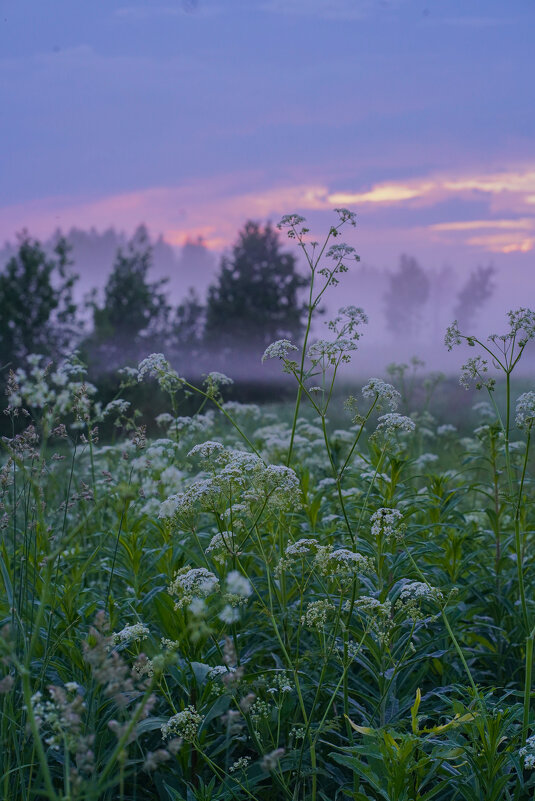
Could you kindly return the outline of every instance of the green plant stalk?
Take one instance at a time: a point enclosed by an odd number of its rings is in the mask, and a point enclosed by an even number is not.
[[[535,633],[535,629],[531,631],[526,641],[525,676],[524,690],[523,713],[522,740],[522,746],[526,742],[529,726],[532,676],[533,662],[533,652]]]

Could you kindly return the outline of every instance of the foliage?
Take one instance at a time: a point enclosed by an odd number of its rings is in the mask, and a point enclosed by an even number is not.
[[[30,238],[26,231],[19,236],[17,253],[11,257],[0,275],[0,307],[3,311],[0,317],[0,338],[1,366],[9,365],[13,368],[25,364],[27,355],[38,352],[58,358],[68,346],[72,348],[77,328],[75,322],[76,306],[73,300],[72,290],[77,276],[70,271],[69,248],[65,238],[58,239],[51,256],[47,255],[38,242]]]
[[[164,799],[170,801],[245,801],[354,799],[358,801],[526,801],[534,796],[535,739],[532,694],[535,577],[529,556],[535,527],[530,439],[535,419],[535,391],[525,391],[514,401],[513,371],[535,334],[535,313],[523,308],[509,314],[507,333],[482,341],[452,325],[445,340],[449,347],[462,343],[476,349],[463,369],[463,383],[474,381],[487,392],[489,402],[478,403],[475,429],[462,438],[448,421],[434,419],[430,394],[438,379],[425,389],[419,409],[406,364],[391,367],[400,389],[375,376],[346,401],[346,424],[337,428],[330,422],[338,367],[354,358],[367,319],[361,309],[346,305],[328,324],[328,339],[314,340],[311,320],[325,293],[350,266],[354,250],[337,242],[341,227],[354,221],[351,213],[342,208],[321,246],[309,244],[303,218],[290,214],[280,225],[302,249],[309,267],[310,300],[302,348],[285,338],[267,345],[263,358],[276,360],[297,385],[296,402],[284,419],[261,407],[224,400],[231,379],[214,371],[198,386],[178,374],[161,352],[121,371],[121,387],[115,399],[104,406],[75,354],[52,370],[38,356],[9,378],[7,418],[26,427],[6,440],[0,476],[1,665],[0,679],[2,787],[5,798],[93,801]],[[151,441],[136,410],[123,396],[129,387],[145,384],[169,397],[169,411],[157,417],[162,436]],[[100,444],[97,429],[105,420],[115,423],[117,441]],[[503,371],[503,384],[494,384],[484,353]],[[195,400],[198,409],[186,416],[183,404]],[[411,418],[397,411],[411,405]]]
[[[299,300],[299,290],[304,287],[305,281],[296,269],[297,260],[293,254],[282,251],[277,233],[269,224],[264,228],[249,220],[239,235],[230,255],[223,258],[217,282],[208,289],[205,336],[208,346],[219,350],[225,348],[235,350],[239,344],[242,351],[246,342],[251,351],[261,352],[272,341],[284,338],[300,338],[303,328],[302,319],[305,310]]]
[[[166,330],[169,309],[165,294],[161,291],[166,281],[149,282],[148,276],[152,263],[152,250],[146,229],[140,225],[124,250],[120,248],[104,291],[104,303],[100,307],[94,298],[92,302],[94,331],[87,345],[91,361],[96,363],[97,369],[118,368],[125,360],[140,358],[150,350],[156,336],[160,337]]]

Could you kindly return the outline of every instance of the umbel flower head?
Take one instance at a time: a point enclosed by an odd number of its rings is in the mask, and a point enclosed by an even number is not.
[[[535,421],[535,392],[532,391],[521,394],[519,397],[516,404],[516,424],[518,428],[530,431]]]

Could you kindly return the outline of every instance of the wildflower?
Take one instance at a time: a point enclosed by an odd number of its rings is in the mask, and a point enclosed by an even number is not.
[[[429,602],[440,605],[444,600],[442,592],[437,588],[431,586],[424,582],[416,581],[406,581],[402,589],[396,604],[396,609],[401,609],[408,618],[417,621],[424,618],[420,609],[422,602]]]
[[[462,336],[456,319],[447,329],[445,334],[444,343],[450,352],[455,345],[460,345],[462,341]]]
[[[183,380],[178,375],[171,367],[168,361],[162,353],[154,353],[141,361],[138,366],[137,379],[140,383],[145,377],[156,378],[161,389],[167,392],[174,392],[183,384]]]
[[[296,346],[287,339],[281,339],[283,340],[278,340],[272,343],[266,348],[262,357],[262,362],[272,358],[286,359],[289,352],[294,350],[298,350],[297,346]]]
[[[209,460],[216,456],[221,456],[225,451],[225,447],[219,442],[210,440],[196,445],[187,453],[188,458],[195,456],[205,460]]]
[[[252,594],[253,590],[250,581],[236,570],[231,570],[226,577],[226,587],[228,592],[239,597],[246,598]]]
[[[326,576],[349,577],[361,572],[369,571],[371,567],[369,559],[361,554],[344,548],[331,550],[329,546],[318,546],[315,560],[315,564],[320,574]]]
[[[170,425],[173,420],[172,414],[167,413],[162,413],[156,416],[155,421],[158,426],[164,427]]]
[[[273,685],[267,689],[267,692],[272,695],[279,693],[286,694],[292,692],[292,686],[288,678],[288,675],[283,671],[279,671],[269,678],[269,683]]]
[[[314,538],[302,538],[297,541],[289,544],[286,548],[285,553],[286,557],[300,556],[308,553],[319,545],[318,540]]]
[[[204,718],[191,704],[183,710],[173,716],[161,726],[162,738],[167,739],[171,734],[175,734],[187,741],[192,741],[196,738],[198,730]]]
[[[229,768],[229,772],[231,773],[235,772],[239,770],[245,770],[249,765],[251,761],[251,757],[247,756],[243,756],[234,762]]]
[[[209,680],[213,680],[218,677],[224,675],[228,674],[230,672],[235,672],[235,668],[224,665],[216,665],[209,670],[207,677]]]
[[[535,392],[532,391],[521,394],[519,397],[516,404],[516,424],[518,428],[530,431],[535,420]]]
[[[439,589],[431,586],[424,582],[414,581],[408,581],[404,585],[399,598],[404,601],[415,599],[429,599],[437,601],[443,600],[443,594]]]
[[[179,599],[175,604],[175,609],[179,609],[186,605],[191,603],[195,598],[204,598],[216,591],[219,587],[219,582],[217,577],[211,572],[205,568],[193,568],[185,567],[176,573],[174,579],[168,588],[169,595],[179,595]]]
[[[520,347],[524,347],[527,341],[535,337],[535,312],[527,308],[520,308],[514,311],[509,311],[507,315],[509,319],[510,331],[510,336],[514,337],[523,332],[523,336],[518,338],[518,343]]]
[[[160,504],[158,514],[158,519],[168,519],[172,518],[175,514],[178,508],[179,504],[179,500],[183,493],[178,493],[180,494],[175,494],[169,497],[164,501]]]
[[[327,621],[329,612],[335,609],[334,605],[324,599],[308,603],[305,612],[300,619],[301,624],[308,627],[320,629],[324,627]]]
[[[378,378],[370,378],[368,382],[362,389],[362,394],[364,398],[369,399],[376,400],[376,406],[380,409],[383,404],[387,404],[393,412],[397,408],[401,397],[400,393],[391,385]]]
[[[381,431],[387,434],[391,434],[397,431],[404,432],[412,432],[415,430],[416,426],[415,422],[409,417],[401,415],[397,413],[391,413],[380,416],[378,419],[377,432]]]
[[[211,397],[215,397],[219,392],[220,388],[224,386],[229,386],[234,384],[234,380],[221,372],[213,371],[206,376],[204,383],[206,387],[207,394]]]
[[[104,408],[102,412],[102,416],[103,418],[109,415],[115,414],[115,415],[119,416],[126,413],[131,405],[131,402],[121,399],[116,399],[107,404]]]
[[[488,370],[488,361],[479,355],[473,358],[469,358],[461,368],[461,374],[459,382],[465,389],[469,389],[472,381],[474,381],[476,389],[481,390],[484,386],[488,391],[493,391],[496,383],[494,378],[487,376]]]
[[[303,216],[296,214],[288,214],[283,216],[277,225],[277,227],[280,231],[283,227],[289,227],[293,228],[298,226],[307,220]]]
[[[349,352],[353,351],[357,349],[356,341],[347,337],[340,337],[333,341],[321,339],[311,345],[307,352],[307,356],[315,366],[323,361],[326,363],[334,366],[341,361],[347,363],[350,359]]]
[[[535,734],[526,739],[525,746],[519,750],[519,756],[524,758],[524,768],[530,770],[535,769]]]
[[[220,620],[224,623],[229,625],[238,621],[239,619],[239,613],[238,609],[230,604],[226,604],[221,611],[218,616]]]
[[[140,622],[125,627],[118,632],[113,633],[112,637],[113,637],[115,643],[134,642],[139,642],[147,639],[150,633],[148,628]]]
[[[431,453],[423,453],[416,459],[414,463],[417,469],[421,470],[426,468],[426,466],[435,462],[439,459],[438,455]]]
[[[449,424],[438,425],[436,432],[438,436],[445,436],[449,434],[453,434],[457,432],[456,426]]]
[[[383,617],[389,617],[391,612],[391,605],[390,601],[381,602],[377,599],[371,596],[361,596],[355,603],[355,608],[356,608],[363,612],[368,613],[372,612]]]
[[[386,542],[398,538],[400,531],[400,525],[403,518],[402,513],[395,509],[385,508],[380,508],[372,515],[371,520],[372,525],[371,530],[372,536],[377,538],[382,536]]]
[[[356,227],[356,213],[351,211],[346,208],[335,208],[334,210],[339,216],[341,223],[349,222],[352,227]]]

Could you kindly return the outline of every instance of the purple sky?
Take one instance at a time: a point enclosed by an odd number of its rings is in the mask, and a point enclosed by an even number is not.
[[[141,220],[175,246],[200,234],[217,251],[230,244],[246,218],[275,221],[283,214],[296,211],[306,215],[317,238],[329,226],[333,206],[347,206],[357,211],[360,225],[350,238],[367,265],[395,268],[401,252],[408,252],[434,270],[448,263],[462,274],[492,261],[499,269],[499,296],[504,305],[525,304],[534,284],[532,276],[535,241],[535,107],[533,103],[535,4],[530,0],[236,0],[115,1],[74,3],[70,0],[4,0],[0,18],[0,106],[3,110],[0,212],[0,239],[9,239],[24,226],[43,239],[59,226],[103,229],[113,225],[130,233]]]

